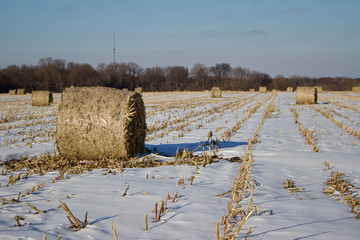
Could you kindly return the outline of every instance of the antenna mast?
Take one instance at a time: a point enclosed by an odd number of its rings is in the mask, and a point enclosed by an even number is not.
[[[113,35],[113,61],[115,65],[115,51],[116,53],[115,48],[115,32]]]

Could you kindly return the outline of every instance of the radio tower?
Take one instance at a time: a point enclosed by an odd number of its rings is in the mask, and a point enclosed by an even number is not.
[[[115,65],[115,51],[116,53],[115,48],[115,32],[113,35],[113,61]]]

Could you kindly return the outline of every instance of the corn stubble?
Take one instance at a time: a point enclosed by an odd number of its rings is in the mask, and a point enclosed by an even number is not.
[[[348,204],[351,210],[351,211],[355,216],[355,218],[359,219],[360,217],[360,201],[359,197],[360,193],[360,190],[356,188],[355,187],[352,183],[345,179],[344,178],[344,174],[336,171],[331,171],[331,174],[329,179],[327,179],[326,183],[329,187],[323,189],[323,193],[332,197],[338,197],[339,202],[340,201]],[[327,162],[323,162],[327,170],[329,170],[330,166]]]
[[[232,189],[222,194],[217,195],[218,197],[227,196],[230,194],[230,200],[227,205],[226,214],[222,216],[220,223],[215,223],[215,233],[216,239],[236,239],[243,226],[249,217],[254,214],[258,214],[259,210],[266,214],[268,213],[257,205],[253,205],[253,193],[254,185],[258,185],[258,183],[250,178],[251,174],[251,167],[254,160],[251,153],[251,146],[258,141],[257,139],[258,133],[266,118],[272,117],[272,113],[275,111],[274,102],[276,98],[276,92],[275,95],[271,95],[272,98],[266,109],[264,109],[263,116],[254,132],[252,137],[249,141],[245,155],[241,158],[242,162],[238,170],[237,176],[234,179]],[[251,226],[247,232],[244,239],[247,239],[251,232]],[[241,201],[248,200],[246,207],[241,205]],[[220,234],[219,225],[223,226],[223,231],[221,237]]]

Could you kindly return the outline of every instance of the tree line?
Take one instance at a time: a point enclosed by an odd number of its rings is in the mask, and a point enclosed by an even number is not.
[[[30,92],[34,90],[48,90],[54,92],[61,92],[67,87],[80,87],[101,86],[133,90],[137,87],[141,87],[143,91],[198,91],[209,90],[214,86],[218,86],[223,90],[246,91],[253,89],[257,90],[261,86],[265,86],[270,90],[274,89],[284,91],[289,87],[306,86],[322,86],[323,90],[344,91],[351,90],[352,87],[360,84],[360,78],[336,77],[328,77],[316,78],[304,76],[296,76],[286,77],[279,75],[272,78],[269,74],[256,71],[241,67],[232,67],[227,63],[219,63],[212,66],[208,67],[201,63],[195,64],[189,69],[183,66],[170,66],[164,67],[156,66],[147,68],[143,68],[135,62],[119,63],[114,62],[109,64],[100,63],[95,69],[88,63],[80,63],[67,62],[62,59],[43,58],[39,60],[36,66],[23,65],[19,66],[13,65],[0,69],[0,93],[6,93],[12,89],[24,88],[26,92]]]

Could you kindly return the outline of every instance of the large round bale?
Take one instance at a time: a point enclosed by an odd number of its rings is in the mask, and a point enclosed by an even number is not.
[[[297,87],[296,92],[296,104],[316,104],[317,102],[317,88],[313,87]]]
[[[220,88],[218,87],[213,87],[210,91],[210,97],[213,98],[221,98],[222,96],[222,92]]]
[[[262,93],[266,93],[267,91],[267,87],[265,86],[260,86],[259,88],[259,92]]]
[[[23,89],[17,89],[16,93],[17,91],[17,95],[24,95],[25,93],[25,89],[21,88]]]
[[[13,89],[9,90],[9,95],[16,95],[17,93],[17,89]]]
[[[287,87],[287,92],[293,92],[293,87]]]
[[[252,88],[248,90],[251,92],[255,92],[255,90],[256,89]]]
[[[352,87],[352,92],[356,92],[360,93],[360,86],[356,86]]]
[[[55,135],[57,150],[61,156],[82,159],[97,160],[105,158],[127,158],[135,155],[144,150],[144,146],[146,130],[145,113],[145,108],[141,94],[135,92],[118,90],[117,89],[102,87],[95,87],[73,88],[74,87],[65,89],[61,96],[57,114]]]
[[[53,96],[51,92],[47,91],[32,91],[32,106],[49,106],[52,101],[53,103]]]

